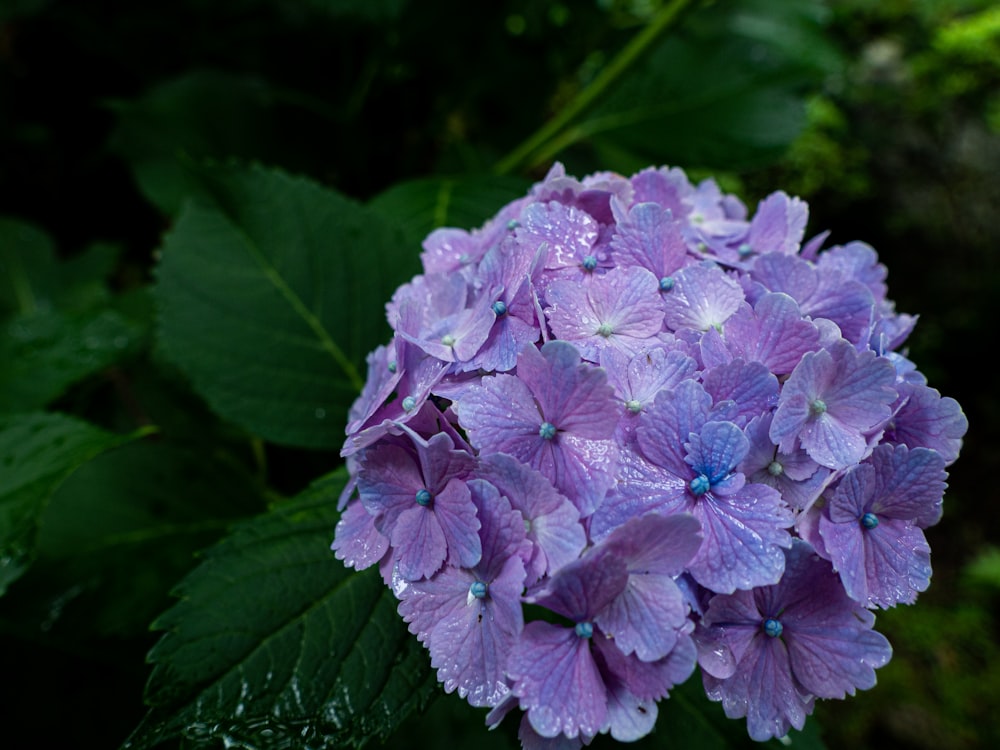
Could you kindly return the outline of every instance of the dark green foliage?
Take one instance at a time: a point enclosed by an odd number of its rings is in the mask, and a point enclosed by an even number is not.
[[[811,205],[810,233],[834,228],[833,242],[870,240],[888,266],[901,311],[922,313],[913,355],[932,382],[966,406],[972,429],[938,528],[929,531],[935,554],[935,586],[916,606],[879,615],[897,653],[874,690],[846,702],[823,703],[791,746],[981,748],[1000,739],[992,709],[998,671],[997,520],[977,483],[1000,446],[995,392],[969,375],[994,337],[1000,117],[997,11],[984,0],[800,0],[418,3],[411,0],[181,0],[174,2],[14,0],[0,6],[0,625],[6,747],[137,747],[301,749],[345,746],[517,748],[514,717],[487,734],[482,712],[437,688],[427,654],[407,631],[376,571],[349,572],[329,552],[345,473],[339,455],[345,416],[365,377],[365,354],[389,337],[383,308],[395,287],[418,271],[422,238],[440,225],[474,229],[561,159],[572,174],[673,164],[742,192],[749,206],[775,188],[802,195]],[[697,675],[660,705],[658,730],[635,747],[748,748],[745,726],[705,699]]]
[[[329,548],[330,533],[337,519],[336,500],[347,475],[342,471],[321,481],[295,499],[277,504],[269,513],[239,525],[225,540],[206,553],[203,561],[174,591],[181,601],[155,621],[153,628],[167,632],[148,656],[154,667],[145,697],[152,710],[125,748],[146,748],[182,734],[196,745],[214,746],[219,739],[241,747],[338,747],[364,744],[368,738],[387,736],[409,711],[425,704],[435,688],[425,654],[395,612],[395,600],[373,569],[358,575],[335,560]]]

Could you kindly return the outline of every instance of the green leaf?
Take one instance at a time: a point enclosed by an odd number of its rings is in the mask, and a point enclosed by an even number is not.
[[[191,379],[194,387],[218,414],[270,441],[302,447],[331,449],[341,446],[346,413],[364,382],[364,356],[390,334],[383,307],[396,287],[419,269],[418,249],[405,246],[398,232],[376,213],[310,181],[270,169],[231,167],[206,168],[200,176],[216,204],[191,203],[182,213],[164,243],[154,296],[158,304],[160,341],[168,357]]]
[[[635,161],[733,169],[760,164],[779,155],[796,138],[804,123],[805,97],[839,61],[822,34],[822,5],[815,2],[794,3],[789,0],[747,0],[730,6],[712,5],[687,18],[683,34],[674,34],[658,44],[640,66],[631,70],[608,95],[540,153],[534,162],[547,161],[572,143],[591,142],[606,152],[617,149],[630,153]]]
[[[40,305],[44,305],[51,292],[51,271],[55,262],[55,251],[53,242],[47,234],[32,225],[14,219],[0,218],[0,315],[19,312],[27,314],[35,311]]]
[[[189,195],[200,191],[200,184],[178,157],[181,153],[193,158],[215,157],[262,156],[261,149],[268,141],[271,111],[274,106],[274,93],[265,81],[255,77],[211,71],[198,71],[158,84],[133,101],[118,100],[108,103],[119,119],[108,146],[129,163],[138,186],[148,200],[167,215],[176,215]]]
[[[154,441],[136,441],[99,456],[84,465],[59,486],[39,521],[38,558],[30,578],[34,595],[52,599],[75,591],[71,604],[57,609],[50,604],[41,609],[58,615],[49,617],[45,629],[55,627],[57,618],[64,638],[91,634],[126,637],[147,632],[148,623],[172,603],[168,595],[177,580],[195,566],[195,553],[218,539],[234,521],[260,512],[264,507],[261,490],[242,464],[217,446],[209,454],[159,438]],[[11,596],[22,592],[16,587]]]
[[[44,231],[30,224],[14,219],[0,218],[0,318],[10,315],[29,315],[54,309],[80,311],[93,310],[107,302],[110,297],[105,283],[117,264],[119,252],[117,247],[104,243],[95,243],[76,256],[65,260],[58,260],[54,243]]]
[[[347,475],[342,469],[274,510],[238,526],[233,533],[205,554],[204,561],[178,587],[179,602],[153,625],[165,633],[148,657],[153,666],[146,697],[152,710],[124,747],[141,750],[180,736],[193,740],[195,745],[263,748],[360,746],[372,737],[386,737],[412,710],[425,704],[435,688],[427,656],[396,613],[396,602],[374,567],[360,574],[342,566],[329,549],[337,518],[336,501]]]
[[[462,177],[432,177],[398,183],[373,198],[368,205],[402,230],[407,245],[419,249],[424,238],[434,229],[445,226],[466,229],[477,228],[509,202],[525,195],[531,182],[518,177],[483,175]]]
[[[43,407],[64,392],[67,387],[114,364],[132,351],[140,333],[139,328],[113,310],[81,313],[64,313],[52,310],[42,310],[31,314],[19,316],[0,329],[0,413],[26,412]]]
[[[25,571],[35,555],[39,520],[52,494],[63,480],[79,467],[95,456],[131,438],[124,436],[111,434],[80,420],[56,413],[0,417],[0,594]]]

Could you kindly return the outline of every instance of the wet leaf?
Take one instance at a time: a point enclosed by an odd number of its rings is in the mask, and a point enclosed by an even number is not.
[[[370,738],[386,736],[433,693],[434,682],[425,653],[396,614],[394,599],[374,568],[362,573],[354,572],[335,559],[329,547],[337,518],[336,501],[347,475],[340,470],[292,500],[275,506],[270,512],[237,526],[233,533],[205,554],[203,562],[176,589],[181,600],[153,625],[166,633],[148,656],[153,667],[146,698],[152,710],[124,747],[143,749],[183,735],[197,746],[215,747],[221,739],[231,747],[279,748],[360,746]]]
[[[32,413],[0,418],[0,594],[28,568],[36,553],[39,520],[56,488],[75,470],[97,455],[126,441],[131,437],[112,434],[77,419],[57,413]]]
[[[166,354],[190,379],[195,389],[220,416],[272,442],[303,447],[331,449],[341,446],[347,410],[364,383],[364,356],[390,334],[383,309],[393,290],[419,266],[418,250],[405,247],[398,232],[372,211],[310,181],[260,167],[220,167],[207,168],[199,175],[215,203],[189,203],[165,240],[154,293],[159,311],[159,335]]]

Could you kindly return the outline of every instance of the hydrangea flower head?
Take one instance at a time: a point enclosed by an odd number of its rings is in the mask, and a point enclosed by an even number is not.
[[[423,272],[401,286],[385,306],[392,338],[370,354],[368,380],[349,413],[343,452],[351,476],[332,546],[338,559],[359,570],[376,565],[399,603],[398,613],[424,648],[443,688],[488,709],[491,726],[517,713],[522,744],[529,750],[580,748],[604,732],[621,741],[634,741],[653,731],[661,702],[699,666],[706,694],[761,741],[801,727],[818,699],[836,699],[873,686],[892,649],[874,627],[876,610],[914,602],[931,580],[929,528],[941,518],[948,467],[958,458],[968,423],[958,403],[935,390],[899,347],[916,328],[916,316],[897,312],[888,296],[887,271],[872,248],[859,240],[825,249],[826,231],[806,241],[807,205],[778,190],[751,209],[709,179],[694,185],[680,168],[647,168],[630,177],[604,172],[577,179],[557,163],[541,181],[477,229],[438,228],[423,242]]]

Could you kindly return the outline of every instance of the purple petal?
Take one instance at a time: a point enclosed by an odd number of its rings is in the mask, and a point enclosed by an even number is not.
[[[704,388],[713,398],[713,418],[733,422],[741,426],[745,425],[749,420],[766,412],[770,412],[777,402],[779,393],[778,379],[760,362],[745,362],[740,358],[728,364],[708,370],[703,375]]]
[[[527,600],[545,607],[564,616],[577,623],[589,620],[623,592],[628,583],[628,573],[625,561],[619,557],[605,551],[600,553],[588,555],[562,568],[546,582],[544,587]]]
[[[774,583],[781,577],[785,563],[782,548],[790,545],[791,539],[786,530],[792,523],[791,514],[776,491],[763,485],[746,485],[742,490],[723,499],[717,498],[708,493],[695,503],[691,511],[701,524],[705,540],[688,569],[697,582],[714,591],[724,593]]]
[[[886,444],[876,447],[870,460],[875,470],[874,502],[867,509],[879,515],[904,520],[913,520],[920,528],[932,525],[940,519],[946,476],[944,459],[938,452],[924,448],[909,449],[902,445],[894,447]]]
[[[406,580],[413,581],[432,576],[442,567],[447,556],[448,548],[446,537],[436,516],[430,509],[417,505],[401,512],[392,529],[390,541],[399,574]]]
[[[766,293],[757,300],[751,312],[747,308],[743,308],[731,317],[724,326],[725,340],[732,353],[749,361],[762,362],[775,376],[790,373],[804,354],[817,348],[820,333],[813,323],[803,319],[801,311],[793,298],[784,293]]]
[[[449,574],[461,577],[466,595],[464,606],[457,606],[439,614],[439,621],[432,631],[429,645],[433,667],[438,670],[438,678],[448,693],[455,690],[473,706],[496,706],[509,691],[506,675],[506,663],[524,624],[519,596],[523,588],[524,568],[520,558],[511,557],[498,576],[489,582],[486,595],[481,599],[469,594],[471,585],[479,580],[476,576],[455,569]]]
[[[684,446],[692,433],[699,433],[707,421],[712,403],[711,397],[697,381],[685,380],[672,390],[664,390],[659,393],[648,413],[649,419],[643,421],[637,430],[638,443],[643,455],[653,463],[679,476],[686,476],[690,472],[685,460],[686,453]]]
[[[909,397],[896,414],[885,438],[894,443],[904,444],[912,448],[925,447],[937,450],[949,465],[957,459],[962,445],[962,439],[968,428],[968,420],[957,401],[948,397],[942,397],[937,390],[918,384],[900,386],[901,393]]]
[[[610,438],[617,422],[618,413],[613,391],[603,370],[581,362],[579,352],[569,342],[549,341],[539,350],[527,346],[519,358],[517,368],[519,377],[525,382],[539,404],[545,419],[561,430],[568,431],[579,437],[598,440]]]
[[[539,427],[543,421],[530,391],[523,381],[514,376],[499,374],[482,380],[479,385],[469,387],[464,398],[455,407],[461,424],[473,445],[483,453],[506,452],[521,458],[530,458],[540,449],[541,441],[537,440]]]
[[[585,359],[597,363],[601,351],[609,347],[632,353],[648,347],[648,339],[662,330],[663,312],[656,278],[644,269],[636,267],[615,268],[584,287],[574,281],[554,281],[545,292],[550,306],[546,313],[553,332],[558,338],[573,343]]]
[[[748,241],[752,251],[760,254],[773,253],[794,254],[798,252],[808,218],[808,208],[806,203],[797,198],[791,198],[781,190],[768,196],[761,201],[750,225]]]
[[[577,636],[573,629],[560,627],[541,621],[526,624],[517,648],[512,652],[508,665],[508,674],[514,682],[513,690],[533,729],[542,737],[553,737],[562,734],[572,738],[581,734],[593,736],[600,732],[607,720],[607,691],[591,652],[590,639]]]
[[[731,422],[713,421],[706,423],[699,433],[691,433],[685,460],[695,473],[704,475],[713,487],[727,478],[746,455],[749,448],[749,442],[743,432]]]
[[[714,265],[699,265],[686,267],[676,275],[673,289],[663,296],[666,312],[665,323],[670,330],[689,329],[704,331],[712,327],[722,326],[739,307],[744,299],[743,291],[737,282],[726,275],[722,269]]]
[[[620,216],[616,226],[616,233],[611,242],[611,248],[619,264],[631,264],[647,270],[652,273],[657,281],[674,273],[684,265],[687,259],[687,247],[681,231],[683,223],[674,219],[671,211],[655,203],[638,203],[630,208],[627,216]]]
[[[779,638],[769,638],[760,631],[754,638],[762,643],[751,650],[755,657],[740,664],[738,671],[730,678],[721,680],[705,673],[703,679],[707,696],[712,700],[721,702],[728,718],[747,718],[748,733],[753,740],[760,741],[786,736],[790,728],[802,729],[806,717],[812,712],[814,700],[797,686],[792,676],[787,648]]]
[[[359,571],[378,563],[384,556],[388,548],[389,540],[376,530],[373,517],[359,501],[348,504],[337,523],[332,548],[337,559],[344,561],[345,565]]]
[[[687,511],[692,505],[693,499],[688,491],[687,480],[646,460],[640,455],[632,451],[625,450],[622,454],[617,485],[607,496],[590,520],[590,533],[593,540],[601,539],[631,519],[642,516],[653,511],[666,515]]]
[[[918,593],[928,589],[931,575],[930,550],[922,531],[909,522],[881,517],[876,528],[866,529],[859,520],[848,523],[836,523],[823,516],[819,522],[819,530],[832,563],[837,570],[848,594],[851,598],[867,606],[891,607],[898,603],[913,603]]]
[[[531,583],[578,558],[586,543],[586,536],[580,521],[579,511],[565,496],[557,492],[549,480],[540,473],[504,454],[496,454],[484,457],[481,466],[481,476],[492,483],[510,502],[513,508],[520,512],[527,528],[527,537],[533,542],[533,551],[528,563],[528,582]]]

